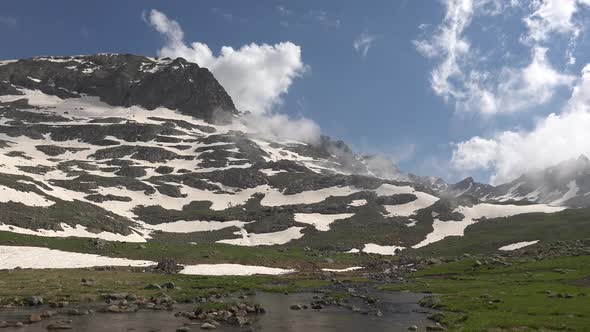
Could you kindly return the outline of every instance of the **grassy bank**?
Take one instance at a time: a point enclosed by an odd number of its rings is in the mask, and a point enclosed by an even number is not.
[[[502,246],[517,242],[538,240],[542,243],[558,241],[565,241],[590,238],[590,209],[573,209],[555,213],[548,214],[538,213],[523,214],[510,217],[485,220],[469,226],[465,229],[464,236],[452,236],[418,249],[407,249],[404,254],[426,257],[433,256],[459,256],[465,253],[495,253]]]
[[[102,299],[102,294],[121,293],[133,293],[140,297],[158,296],[162,291],[158,289],[151,289],[145,287],[153,284],[160,285],[170,282],[175,283],[175,288],[163,290],[176,301],[187,301],[201,297],[206,297],[216,294],[223,294],[252,291],[291,292],[320,287],[327,285],[329,281],[320,280],[312,276],[300,275],[291,275],[278,277],[270,276],[228,276],[216,277],[177,275],[168,275],[153,273],[130,272],[124,269],[105,271],[97,271],[90,269],[69,269],[67,270],[22,270],[0,271],[0,304],[18,303],[31,296],[42,296],[46,302],[57,301],[67,301],[71,303],[85,302]],[[91,280],[90,285],[82,284],[81,279]]]
[[[293,268],[299,270],[308,270],[321,267],[336,268],[362,265],[362,261],[368,257],[335,252],[323,251],[300,247],[280,247],[274,246],[244,247],[221,244],[192,244],[185,242],[178,242],[155,239],[145,243],[133,243],[102,241],[98,245],[94,239],[82,238],[55,238],[25,235],[7,232],[0,232],[0,245],[23,246],[35,246],[74,252],[96,254],[114,257],[158,261],[166,258],[173,259],[182,264],[217,263],[230,263],[250,265],[261,265],[270,267]]]
[[[508,265],[493,263],[480,265],[473,259],[466,259],[456,262],[439,265],[416,273],[408,278],[408,284],[381,286],[387,290],[408,290],[434,293],[433,297],[424,301],[425,305],[443,310],[442,314],[435,318],[455,331],[539,330],[586,331],[590,326],[590,256],[578,256],[538,261],[520,262],[516,260],[509,261]]]

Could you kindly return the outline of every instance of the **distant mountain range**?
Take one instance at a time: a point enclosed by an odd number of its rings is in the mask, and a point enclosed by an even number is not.
[[[556,206],[581,207],[590,207],[590,161],[586,156],[582,155],[577,158],[564,161],[543,170],[522,175],[511,182],[496,186],[475,182],[473,178],[469,177],[457,183],[440,187],[440,192],[453,196],[470,195],[482,201],[494,201],[503,202],[512,201],[542,203]]]

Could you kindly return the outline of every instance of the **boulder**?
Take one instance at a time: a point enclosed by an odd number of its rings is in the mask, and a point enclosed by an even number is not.
[[[216,329],[216,326],[210,323],[207,322],[203,323],[200,327],[201,329],[206,330],[211,330]]]
[[[43,303],[43,298],[40,296],[32,296],[28,298],[27,303],[31,306],[35,306],[44,304]]]

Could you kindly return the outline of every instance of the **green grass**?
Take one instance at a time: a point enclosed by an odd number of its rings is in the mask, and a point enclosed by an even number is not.
[[[133,293],[139,296],[148,298],[160,294],[161,290],[145,289],[148,284],[161,284],[171,281],[175,283],[176,289],[163,290],[176,301],[188,301],[197,297],[209,296],[215,294],[224,294],[247,291],[293,292],[321,287],[326,285],[330,282],[316,279],[312,276],[300,275],[291,275],[278,277],[270,276],[220,276],[210,277],[206,276],[168,275],[152,273],[130,272],[123,269],[111,271],[98,271],[82,269],[70,269],[66,270],[22,270],[0,271],[0,304],[12,303],[15,298],[25,299],[30,296],[39,295],[43,297],[46,302],[66,300],[73,303],[96,299],[101,299],[101,294],[114,293]],[[80,284],[82,278],[95,280],[95,285],[90,287]]]
[[[280,248],[275,246],[267,247],[243,247],[224,244],[201,244],[193,245],[186,242],[178,242],[155,239],[145,243],[104,242],[104,247],[98,250],[92,239],[78,238],[55,238],[25,235],[8,232],[0,232],[0,245],[27,246],[35,246],[74,252],[98,254],[107,256],[158,261],[167,258],[173,259],[182,264],[217,263],[230,263],[250,265],[262,265],[272,267],[292,268],[303,271],[319,267],[337,268],[362,265],[365,256],[334,252],[311,250],[306,251],[301,247]],[[334,259],[334,263],[328,264],[326,258]]]
[[[525,328],[535,330],[586,331],[590,326],[590,256],[580,256],[528,262],[513,261],[511,266],[487,265],[474,267],[475,260],[467,259],[456,262],[439,265],[416,273],[408,279],[408,284],[382,286],[387,290],[408,290],[434,293],[436,308],[443,310],[442,322],[455,331],[483,331],[501,329]],[[571,294],[573,298],[551,298],[550,294]],[[559,273],[554,269],[566,269],[567,273]]]
[[[571,240],[590,238],[590,209],[573,209],[551,214],[535,213],[518,215],[510,217],[485,220],[469,226],[465,230],[464,236],[458,237],[449,237],[419,249],[409,249],[404,252],[408,255],[429,256],[458,256],[464,253],[488,253],[497,252],[499,247],[516,242],[538,240],[542,243],[546,241]]]

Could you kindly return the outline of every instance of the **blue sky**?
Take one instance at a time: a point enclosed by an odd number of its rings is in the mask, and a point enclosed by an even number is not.
[[[238,52],[243,45],[270,45],[266,51],[274,53],[274,45],[288,41],[300,50],[296,73],[277,73],[291,79],[267,106],[269,112],[309,118],[321,126],[323,133],[346,142],[359,152],[383,153],[396,160],[404,171],[456,180],[469,174],[483,181],[503,182],[529,171],[590,151],[590,143],[585,143],[586,100],[580,97],[572,107],[573,94],[586,86],[582,70],[590,60],[589,44],[585,33],[590,2],[585,0],[500,1],[496,0],[330,1],[267,1],[109,1],[91,2],[69,1],[3,1],[0,5],[0,58],[9,59],[45,55],[90,54],[100,52],[130,53],[157,56],[171,36],[158,30],[151,18],[152,9],[165,16],[167,25],[175,21],[183,34],[181,50],[174,48],[170,52],[192,52],[191,42],[199,42],[209,47],[215,58],[223,46],[230,46]],[[557,138],[574,122],[578,124],[547,151],[544,142]],[[570,114],[574,107],[579,117],[574,121]],[[270,81],[271,92],[282,89]]]

